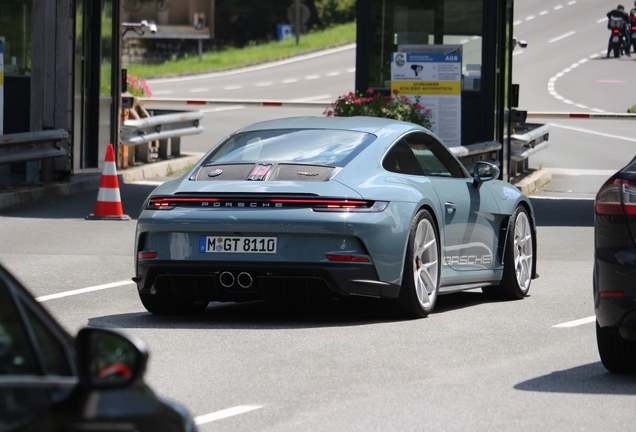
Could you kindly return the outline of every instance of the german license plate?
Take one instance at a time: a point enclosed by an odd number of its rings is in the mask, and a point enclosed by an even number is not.
[[[252,237],[234,236],[230,237],[226,236],[200,236],[200,242],[199,249],[200,253],[244,253],[267,254],[273,254],[277,253],[277,237]]]
[[[612,38],[612,42],[614,43],[618,43],[620,39],[619,40],[619,36],[613,36]]]

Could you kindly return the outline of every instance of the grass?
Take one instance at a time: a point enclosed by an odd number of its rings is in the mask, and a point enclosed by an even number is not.
[[[295,38],[289,38],[284,40],[252,45],[240,49],[230,48],[220,51],[212,51],[204,52],[200,60],[197,54],[178,59],[169,60],[161,64],[128,64],[124,66],[130,75],[140,78],[151,78],[190,75],[216,71],[232,69],[279,60],[302,54],[355,42],[356,38],[356,23],[350,23],[323,30],[301,35],[298,46]]]

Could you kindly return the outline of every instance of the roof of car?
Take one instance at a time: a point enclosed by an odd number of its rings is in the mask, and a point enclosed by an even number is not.
[[[240,132],[269,129],[332,129],[358,131],[368,133],[374,133],[390,125],[397,125],[402,124],[406,128],[418,127],[411,123],[390,119],[374,117],[356,116],[358,117],[329,117],[307,116],[305,117],[292,117],[260,122],[245,127],[237,132]]]

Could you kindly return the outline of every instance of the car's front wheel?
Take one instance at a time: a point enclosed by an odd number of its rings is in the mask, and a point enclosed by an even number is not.
[[[600,327],[597,320],[596,325],[596,335],[599,354],[604,367],[611,372],[616,373],[632,373],[636,372],[636,341],[625,339],[621,336],[618,327]]]
[[[202,313],[207,307],[209,302],[205,301],[195,301],[175,296],[165,292],[153,294],[140,292],[139,295],[143,306],[151,313],[159,315],[192,315]]]
[[[509,227],[507,233],[506,245],[504,257],[504,267],[502,279],[499,286],[487,287],[481,289],[488,297],[512,300],[520,299],[526,296],[529,290],[533,274],[534,232],[530,223],[528,212],[524,207],[519,206],[512,215]]]
[[[419,318],[427,316],[434,308],[439,289],[441,264],[439,258],[439,247],[438,234],[435,222],[428,210],[422,210],[417,213],[411,224],[407,247],[401,290],[397,303],[398,309],[402,316],[409,318]]]

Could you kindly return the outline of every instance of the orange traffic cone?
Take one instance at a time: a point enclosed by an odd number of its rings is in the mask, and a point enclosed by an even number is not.
[[[121,203],[120,193],[115,161],[113,144],[108,144],[104,166],[97,198],[97,201],[94,213],[86,217],[86,219],[113,220],[128,220],[131,218],[127,215],[124,215]]]

